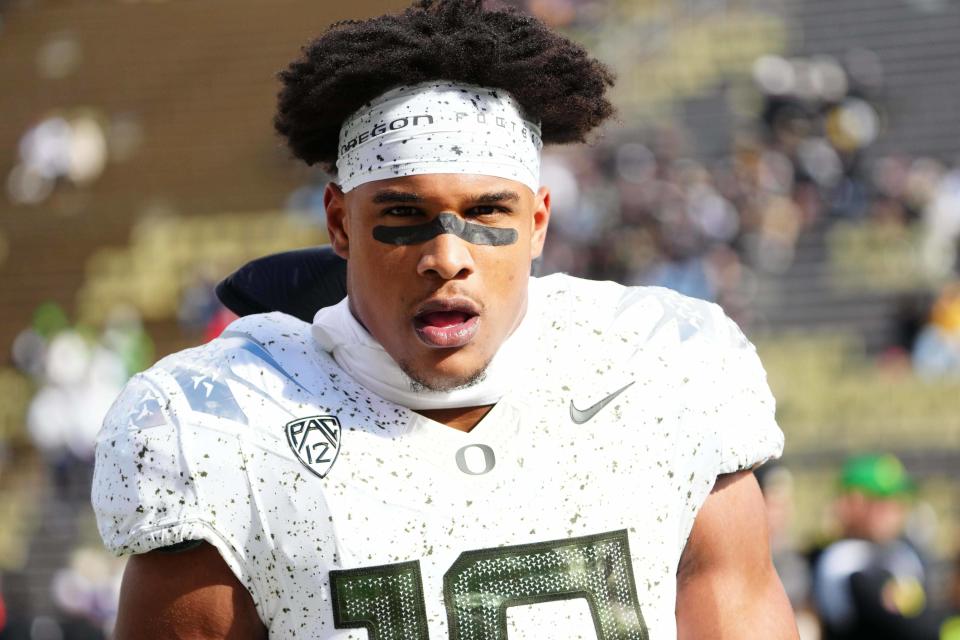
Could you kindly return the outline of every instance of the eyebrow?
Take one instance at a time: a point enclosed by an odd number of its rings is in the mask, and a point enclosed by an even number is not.
[[[373,197],[372,201],[377,204],[388,203],[421,203],[425,201],[425,198],[414,192],[401,191],[390,189],[386,189],[377,192]],[[487,204],[499,202],[510,201],[515,202],[520,200],[518,192],[507,190],[494,192],[484,193],[468,197],[467,201],[477,204]]]
[[[469,201],[479,204],[486,204],[498,202],[509,201],[515,202],[520,200],[518,193],[514,191],[506,190],[504,191],[494,192],[477,195],[469,198]]]

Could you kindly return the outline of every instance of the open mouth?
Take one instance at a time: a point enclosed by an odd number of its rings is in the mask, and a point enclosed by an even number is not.
[[[427,346],[441,348],[451,348],[463,346],[473,339],[479,327],[479,311],[475,304],[466,300],[438,300],[424,304],[414,318],[414,328],[418,336]]]

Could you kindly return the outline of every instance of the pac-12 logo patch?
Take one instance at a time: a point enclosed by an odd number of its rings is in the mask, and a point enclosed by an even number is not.
[[[295,455],[311,472],[321,478],[325,477],[334,463],[339,452],[341,435],[341,426],[337,417],[328,415],[302,418],[289,422],[286,426],[286,433],[288,442]]]

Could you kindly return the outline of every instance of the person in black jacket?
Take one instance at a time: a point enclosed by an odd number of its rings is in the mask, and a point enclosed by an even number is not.
[[[813,597],[823,627],[823,640],[938,640],[945,615],[930,605],[926,585],[926,569],[919,553],[903,536],[907,508],[915,486],[901,463],[894,455],[869,455],[850,458],[844,465],[840,477],[841,493],[836,503],[842,531],[840,539],[828,546],[817,559],[814,566]]]

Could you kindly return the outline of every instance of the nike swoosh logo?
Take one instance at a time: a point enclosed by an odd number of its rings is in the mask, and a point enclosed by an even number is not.
[[[595,404],[584,410],[577,409],[574,404],[573,400],[570,401],[570,416],[573,422],[577,424],[582,424],[588,421],[607,405],[628,388],[633,385],[635,381],[632,381],[623,387],[607,396]]]

